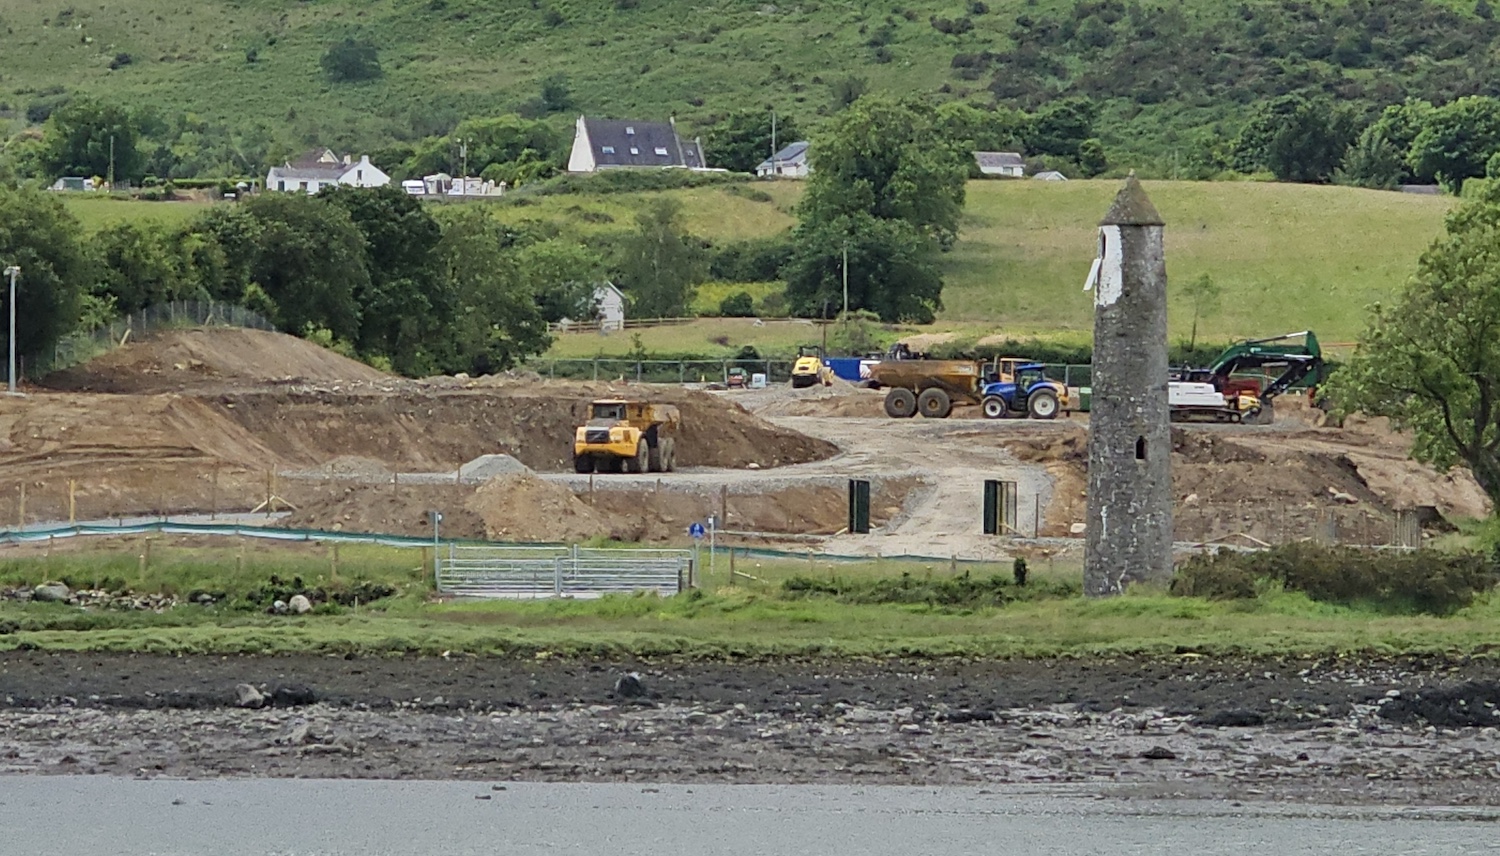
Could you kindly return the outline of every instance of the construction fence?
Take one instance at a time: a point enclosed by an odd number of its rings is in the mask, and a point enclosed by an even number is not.
[[[48,353],[20,366],[20,372],[23,377],[35,379],[91,360],[144,335],[160,330],[215,326],[239,327],[271,331],[275,329],[268,319],[242,306],[216,301],[191,301],[183,300],[154,305],[122,317],[88,332],[70,334],[61,338]]]

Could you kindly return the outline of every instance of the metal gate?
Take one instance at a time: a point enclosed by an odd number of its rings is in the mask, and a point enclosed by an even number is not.
[[[591,598],[606,594],[651,591],[664,595],[675,595],[692,584],[693,562],[692,551],[649,549],[600,549],[573,547],[519,547],[451,544],[436,554],[434,568],[436,587],[441,594],[464,597],[528,599],[558,597]]]

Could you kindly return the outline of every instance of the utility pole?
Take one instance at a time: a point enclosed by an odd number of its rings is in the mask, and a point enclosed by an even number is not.
[[[846,239],[843,245],[842,264],[843,296],[843,310],[845,325],[847,328],[849,308],[848,262],[848,243]]]
[[[114,188],[115,141],[115,136],[111,134],[109,140],[109,162],[107,180],[107,189],[112,192]]]
[[[460,139],[460,152],[462,161],[461,190],[461,195],[467,196],[468,185],[467,182],[467,141]]]
[[[9,279],[9,359],[8,394],[17,395],[16,379],[17,373],[16,317],[17,313],[16,305],[17,299],[16,283],[21,270],[18,266],[12,265],[4,268],[4,273]]]

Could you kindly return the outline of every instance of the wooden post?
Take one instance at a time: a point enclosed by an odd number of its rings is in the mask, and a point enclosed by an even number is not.
[[[238,541],[238,549],[236,559],[236,570],[237,576],[243,576],[245,555],[244,554],[245,542],[242,536]]]
[[[730,550],[729,560],[730,564],[730,575],[731,583],[734,579],[736,574],[736,558],[737,548],[732,546]]]
[[[216,460],[212,471],[211,482],[210,521],[216,520],[219,482],[219,473],[220,465]]]
[[[77,521],[76,506],[76,480],[70,479],[68,483],[68,513],[70,526],[75,526]]]
[[[23,529],[25,526],[26,489],[26,486],[23,481],[19,487],[18,513],[17,518],[17,529]]]
[[[720,521],[719,528],[728,528],[729,523],[727,513],[727,484],[721,485],[720,494]]]
[[[336,541],[331,544],[330,554],[331,572],[331,577],[332,581],[337,582],[339,578],[339,542]]]

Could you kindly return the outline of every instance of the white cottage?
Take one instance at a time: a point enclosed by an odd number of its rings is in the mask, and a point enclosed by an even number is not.
[[[567,168],[570,173],[591,173],[606,169],[647,169],[680,168],[702,171],[705,167],[698,140],[684,140],[678,135],[674,121],[665,123],[604,119],[580,116],[575,125],[575,137]]]
[[[981,174],[987,176],[1014,177],[1023,177],[1025,172],[1025,161],[1021,154],[1016,152],[986,152],[976,151],[972,153]]]
[[[777,152],[770,158],[760,163],[756,169],[757,176],[764,178],[780,177],[801,179],[807,177],[810,171],[810,166],[808,158],[809,142],[801,141],[791,144]]]
[[[372,164],[366,154],[355,161],[348,154],[341,158],[330,149],[312,151],[297,160],[269,170],[266,185],[266,190],[314,194],[327,187],[341,185],[360,187],[380,187],[390,184],[390,176]]]
[[[594,298],[601,331],[615,331],[624,329],[625,313],[625,295],[611,282],[605,282],[595,287]]]

